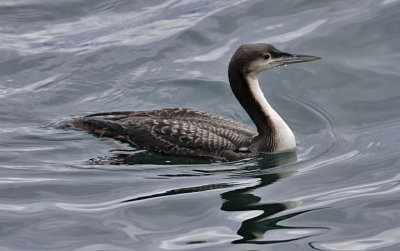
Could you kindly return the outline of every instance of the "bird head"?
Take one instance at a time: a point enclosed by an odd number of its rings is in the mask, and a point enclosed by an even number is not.
[[[245,44],[240,46],[236,51],[232,57],[229,65],[229,69],[234,68],[236,70],[240,70],[243,74],[247,75],[251,74],[257,75],[262,72],[270,69],[276,67],[296,63],[312,61],[317,60],[322,58],[306,55],[293,54],[282,51],[269,44],[259,43],[254,43],[252,44]]]

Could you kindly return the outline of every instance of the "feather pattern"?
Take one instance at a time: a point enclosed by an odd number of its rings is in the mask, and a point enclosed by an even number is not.
[[[249,146],[253,138],[258,133],[251,128],[239,122],[226,118],[222,116],[196,110],[183,108],[171,108],[148,111],[135,111],[117,112],[97,113],[85,117],[72,119],[72,123],[75,128],[86,130],[91,132],[100,137],[110,137],[127,142],[134,146],[165,154],[180,156],[210,158],[220,160],[231,160],[243,158],[243,153],[239,150]]]

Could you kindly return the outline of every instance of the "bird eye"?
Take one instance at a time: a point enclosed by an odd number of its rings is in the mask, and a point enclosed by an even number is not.
[[[265,61],[266,60],[270,59],[271,56],[268,54],[267,53],[264,57]]]

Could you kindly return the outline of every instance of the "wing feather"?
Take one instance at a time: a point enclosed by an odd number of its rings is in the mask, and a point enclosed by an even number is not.
[[[190,109],[176,108],[171,109],[166,109],[147,111],[135,111],[99,113],[90,115],[82,118],[75,119],[73,123],[75,127],[90,131],[100,136],[111,137],[125,141],[137,147],[144,148],[152,151],[181,156],[191,156],[195,157],[202,156],[215,156],[225,150],[230,150],[234,151],[243,146],[248,146],[256,133],[253,129],[239,122],[226,118],[222,116]]]

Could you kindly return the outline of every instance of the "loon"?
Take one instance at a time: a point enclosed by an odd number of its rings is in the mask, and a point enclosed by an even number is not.
[[[241,45],[231,58],[228,69],[229,83],[235,96],[256,126],[256,131],[250,127],[234,120],[210,113],[186,108],[170,108],[146,111],[122,111],[98,113],[72,119],[70,123],[74,128],[91,132],[99,137],[107,137],[126,142],[135,147],[163,154],[184,157],[209,159],[213,161],[231,161],[254,157],[264,153],[272,153],[295,150],[296,146],[295,136],[287,124],[269,104],[260,88],[258,81],[258,75],[262,72],[279,66],[322,59],[314,56],[292,54],[279,50],[270,44],[258,43]]]

